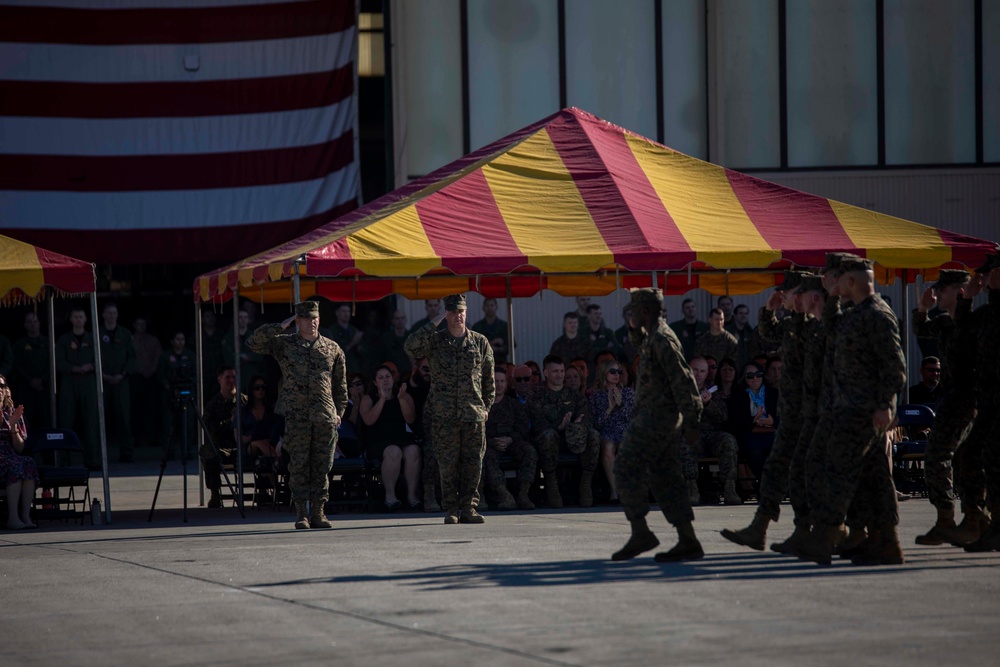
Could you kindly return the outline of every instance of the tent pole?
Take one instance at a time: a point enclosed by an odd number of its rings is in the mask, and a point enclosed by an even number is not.
[[[242,427],[240,411],[242,407],[241,402],[241,343],[239,335],[239,320],[238,315],[239,287],[238,282],[233,291],[233,326],[234,366],[236,378],[236,401],[234,414],[236,427],[237,473],[237,504],[242,512],[244,492],[243,486]],[[296,264],[296,280],[298,269]]]
[[[95,341],[94,357],[95,361],[95,379],[97,391],[97,404],[99,433],[101,449],[105,520],[106,525],[111,523],[110,489],[108,473],[108,465],[105,410],[104,406],[103,373],[99,335],[97,296],[95,291],[90,294],[90,299],[93,337]]]
[[[203,366],[204,362],[203,355],[203,332],[202,313],[199,302],[195,302],[195,319],[196,366],[200,371],[196,373],[195,382],[196,398],[195,409],[201,412],[205,403],[204,398]],[[200,507],[205,504],[204,491],[204,472],[200,456],[198,456],[199,502]],[[199,423],[195,430],[196,434],[197,451],[200,452],[204,441],[204,435]]]
[[[55,291],[50,289],[47,301],[48,317],[48,323],[47,327],[48,331],[49,365],[49,384],[50,412],[51,426],[56,427],[58,423],[57,414],[57,404],[56,400],[57,394],[55,351],[54,301],[55,295]]]
[[[510,279],[509,276],[506,280],[506,295],[508,323],[508,347],[509,363],[516,364],[515,348],[513,331],[514,327],[512,300],[512,293]]]
[[[294,304],[301,303],[300,281],[299,268],[303,259],[301,257],[293,263],[294,269],[292,279]]]
[[[902,311],[900,321],[901,334],[907,379],[903,391],[904,404],[909,403],[909,391],[910,339],[909,312],[910,314],[909,301],[908,270],[904,269],[902,273]]]

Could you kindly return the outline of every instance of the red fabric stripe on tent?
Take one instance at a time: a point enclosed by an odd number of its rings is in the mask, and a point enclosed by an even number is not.
[[[485,273],[506,272],[526,264],[528,260],[516,244],[496,204],[483,172],[480,168],[451,185],[417,203],[416,208],[428,239],[436,254],[442,258],[442,265],[456,272],[469,273]],[[478,209],[474,227],[455,216],[452,211],[474,206]],[[488,248],[489,260],[478,256],[478,248]]]
[[[782,250],[782,258],[800,266],[825,266],[825,253],[837,251],[859,252],[834,213],[827,199],[802,193],[737,172],[726,170],[728,179],[741,205],[766,242],[773,248]]]
[[[987,255],[997,253],[997,244],[990,242],[982,243],[977,239],[938,228],[938,233],[944,243],[952,248],[952,262],[960,262],[970,269],[974,269],[983,265]]]
[[[0,6],[0,41],[5,42],[94,45],[215,43],[281,39],[340,32],[354,25],[354,0],[311,0],[304,2],[235,6],[124,9],[82,9],[46,6],[32,7]]]
[[[302,219],[272,222],[241,226],[199,227],[178,230],[138,229],[107,231],[73,230],[4,229],[4,233],[13,238],[75,256],[90,262],[103,263],[160,263],[231,262],[266,250],[315,229],[318,225],[354,210],[356,205],[353,201]]]
[[[182,190],[244,187],[305,181],[323,177],[351,164],[354,157],[354,139],[352,129],[325,144],[269,150],[219,153],[172,155],[95,156],[0,155],[0,190],[41,190],[86,192],[122,191]]]
[[[560,156],[571,173],[599,231],[618,262],[630,270],[650,270],[667,266],[681,268],[697,258],[674,222],[639,165],[620,130],[608,124],[580,123],[578,118],[559,118],[547,129]],[[650,239],[661,240],[660,248],[651,248]],[[650,248],[665,251],[651,256]],[[606,171],[593,169],[603,164]]]
[[[73,293],[82,293],[91,292],[96,289],[96,281],[94,267],[89,263],[71,258],[36,246],[35,251],[42,269],[44,283],[64,292]]]
[[[13,116],[89,118],[185,117],[274,112],[327,106],[350,97],[354,89],[354,63],[338,69],[310,74],[219,81],[124,83],[109,84],[93,83],[18,81],[0,81],[0,115]]]

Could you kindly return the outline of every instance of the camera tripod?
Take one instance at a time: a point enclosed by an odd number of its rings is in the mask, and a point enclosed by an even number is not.
[[[205,434],[205,440],[210,446],[220,463],[221,474],[226,484],[236,501],[236,508],[242,518],[246,519],[242,495],[237,492],[221,464],[223,457],[218,447],[212,438],[202,415],[193,404],[193,397],[190,392],[183,392],[175,399],[179,404],[182,434],[181,443],[181,459],[183,483],[183,522],[187,524],[188,494],[187,467],[189,439],[188,426],[189,422],[188,415],[189,408],[193,412]],[[159,491],[169,456],[172,439],[168,436],[161,461],[159,475],[147,522],[152,522]]]

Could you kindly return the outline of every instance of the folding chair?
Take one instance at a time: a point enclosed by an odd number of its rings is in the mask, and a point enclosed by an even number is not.
[[[924,459],[927,446],[927,439],[914,437],[917,431],[931,429],[935,418],[935,413],[930,407],[920,404],[908,404],[900,407],[897,412],[897,424],[905,430],[905,439],[895,444],[893,448],[893,474],[896,487],[901,492],[926,496],[927,492],[924,474]]]
[[[82,525],[88,515],[92,517],[89,511],[90,495],[89,485],[90,473],[84,462],[84,448],[78,437],[73,431],[65,429],[33,429],[28,435],[25,446],[25,453],[35,459],[40,481],[38,487],[52,489],[52,497],[34,498],[34,517],[42,519],[78,519]],[[77,489],[82,489],[82,497],[78,497]]]

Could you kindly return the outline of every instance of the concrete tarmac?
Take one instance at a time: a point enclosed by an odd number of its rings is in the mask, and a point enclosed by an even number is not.
[[[3,665],[407,665],[742,665],[996,665],[1000,660],[1000,553],[970,554],[953,547],[915,547],[913,538],[931,525],[936,514],[925,499],[901,503],[901,533],[908,562],[898,567],[855,567],[842,560],[824,568],[770,552],[754,552],[726,542],[717,531],[749,524],[755,507],[698,507],[695,527],[708,555],[699,562],[660,565],[648,554],[628,562],[612,563],[608,557],[627,539],[628,525],[618,507],[487,514],[487,524],[445,526],[439,514],[333,514],[334,530],[294,531],[292,513],[251,509],[243,520],[234,509],[198,508],[196,480],[191,477],[189,523],[182,523],[179,466],[171,463],[152,523],[146,521],[156,475],[126,466],[113,471],[114,524],[94,526],[44,522],[39,530],[0,532],[0,657]],[[657,512],[649,521],[666,550],[676,535]],[[781,521],[768,537],[783,540],[792,530],[787,505]]]

